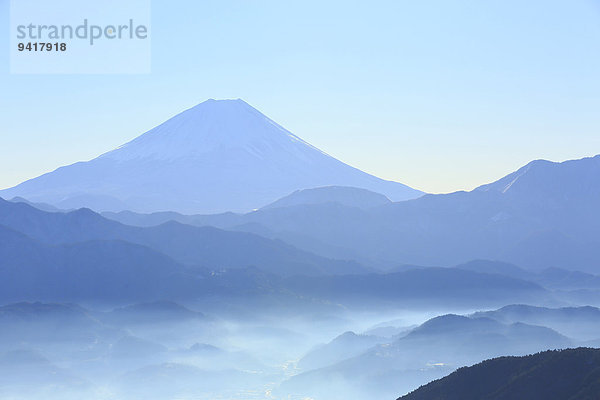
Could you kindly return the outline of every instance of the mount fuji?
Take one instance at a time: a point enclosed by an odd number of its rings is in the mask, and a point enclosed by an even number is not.
[[[229,211],[243,212],[262,207],[297,190],[335,185],[361,188],[383,194],[393,201],[407,200],[420,197],[423,193],[400,183],[383,180],[352,167],[326,154],[288,131],[242,100],[216,100],[210,99],[173,117],[160,125],[129,142],[92,160],[68,165],[0,192],[3,198],[24,197],[30,201],[48,203],[61,208],[87,207],[100,211],[127,211],[150,212],[169,210],[184,213],[213,213]]]

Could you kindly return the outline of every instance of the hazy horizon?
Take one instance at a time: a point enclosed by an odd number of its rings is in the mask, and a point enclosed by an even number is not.
[[[479,186],[491,183],[507,175],[528,163],[532,161],[541,159],[553,162],[561,162],[596,156],[598,152],[577,157],[569,157],[562,159],[551,159],[540,157],[531,159],[519,165],[517,165],[501,173],[500,175],[478,183],[474,183],[468,187],[460,187],[455,189],[443,191],[427,191],[418,186],[414,186],[408,185],[414,189],[421,190],[426,193],[438,194],[445,193],[450,193],[464,190],[469,191]],[[5,186],[0,185],[0,190],[10,188],[28,180],[50,172],[54,171],[58,168],[78,162],[86,162],[106,153],[116,149],[147,132],[147,130],[129,138],[124,142],[115,145],[107,150],[85,159],[78,159],[67,163],[59,164],[54,167],[16,181],[16,183],[12,183]],[[368,169],[361,168],[348,162],[349,166],[350,165],[372,174],[383,179],[408,184],[401,179],[388,178],[384,176],[378,175]],[[198,103],[181,110],[169,118],[195,107]],[[204,100],[234,100],[240,98],[222,99],[215,99],[211,98]],[[337,158],[334,154],[320,148],[322,151]],[[166,121],[158,123],[157,126]],[[341,158],[340,161],[345,162]],[[0,172],[0,177],[3,175]]]

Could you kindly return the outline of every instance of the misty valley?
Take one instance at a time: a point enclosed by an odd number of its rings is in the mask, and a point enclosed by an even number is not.
[[[446,314],[434,317],[434,310],[383,310],[379,313],[341,310],[341,305],[296,304],[258,314],[250,312],[245,305],[227,304],[220,309],[206,304],[200,308],[214,311],[212,315],[196,311],[173,302],[137,303],[102,311],[70,303],[16,303],[3,306],[0,310],[2,328],[2,354],[0,361],[2,372],[2,398],[179,399],[291,399],[394,398],[451,372],[458,367],[501,355],[524,355],[548,349],[598,345],[597,334],[600,323],[600,310],[595,308],[539,308],[528,306],[510,306],[496,310],[462,315]]]
[[[545,350],[600,345],[600,309],[592,306],[560,306],[573,301],[564,300],[561,286],[551,291],[526,281],[510,280],[498,291],[506,298],[544,304],[539,306],[517,304],[496,308],[502,301],[478,291],[464,290],[461,295],[441,292],[439,282],[412,277],[409,273],[421,271],[416,267],[405,272],[380,275],[393,281],[399,275],[424,294],[417,300],[415,296],[363,297],[358,289],[355,301],[346,301],[323,295],[314,295],[311,283],[304,286],[293,279],[284,281],[253,269],[210,273],[220,276],[210,291],[193,300],[166,300],[143,302],[124,301],[120,306],[111,299],[73,302],[13,302],[0,307],[1,340],[2,398],[181,399],[338,399],[395,398],[461,367],[499,356],[529,354]],[[447,268],[461,279],[504,281],[504,276],[470,272],[459,267]],[[343,274],[331,284],[353,289]],[[374,280],[373,292],[381,287],[381,281]],[[484,308],[476,312],[475,305],[480,303]],[[567,291],[578,290],[569,283]]]

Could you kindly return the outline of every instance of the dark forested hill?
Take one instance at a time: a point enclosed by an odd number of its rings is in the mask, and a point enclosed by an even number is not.
[[[502,357],[488,360],[473,366],[462,368],[443,378],[430,383],[405,396],[399,398],[399,400],[513,400],[517,399],[538,400],[600,400],[600,349],[578,348],[559,351],[548,351],[522,357]]]

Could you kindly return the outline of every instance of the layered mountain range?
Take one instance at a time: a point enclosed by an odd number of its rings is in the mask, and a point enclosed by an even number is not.
[[[200,226],[210,225],[222,228],[256,233],[270,238],[283,240],[305,250],[329,257],[357,260],[367,265],[391,268],[401,264],[438,265],[453,265],[477,258],[500,260],[535,269],[554,267],[591,272],[599,272],[600,241],[600,156],[557,163],[541,160],[532,162],[501,179],[468,192],[424,196],[408,201],[390,202],[375,194],[356,189],[328,187],[296,192],[259,210],[244,214],[196,215],[189,216],[171,213],[137,214],[130,212],[108,213],[104,216],[129,224],[148,226],[172,220]]]

